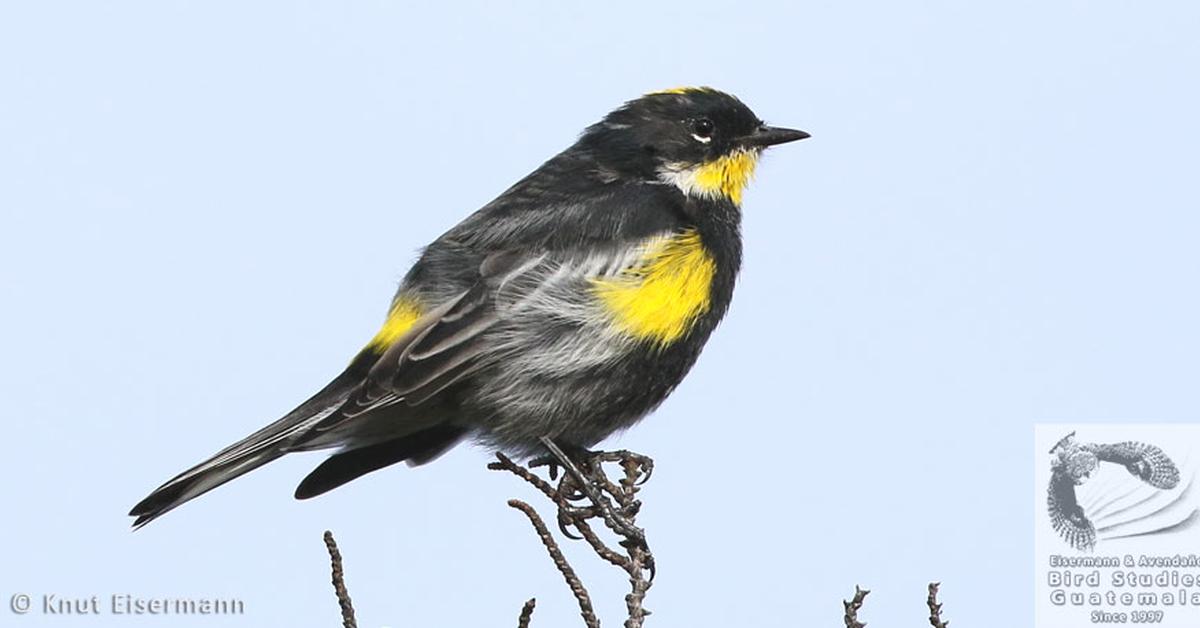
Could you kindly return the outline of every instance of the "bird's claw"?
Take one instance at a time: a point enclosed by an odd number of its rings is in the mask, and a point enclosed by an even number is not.
[[[557,481],[559,473],[561,467],[557,459],[552,454],[535,458],[529,461],[528,466],[530,469],[542,467],[546,467],[551,481]]]
[[[575,525],[577,520],[568,515],[568,513],[564,510],[560,510],[557,521],[560,532],[569,539],[574,540],[583,540],[582,536],[575,533],[570,530],[570,526]]]

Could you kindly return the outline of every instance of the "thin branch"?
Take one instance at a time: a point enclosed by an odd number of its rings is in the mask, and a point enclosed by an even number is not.
[[[332,582],[341,610],[343,622],[343,628],[357,628],[354,609],[347,589],[345,585],[342,558],[332,532],[327,530],[324,534],[324,541],[331,559]]]
[[[851,601],[844,601],[844,623],[847,628],[864,628],[867,624],[858,622],[857,612],[862,608],[865,597],[871,591],[863,589],[856,585],[855,594]]]
[[[855,595],[851,601],[844,601],[844,623],[847,628],[863,628],[867,624],[858,622],[857,612],[862,608],[864,600],[869,591],[856,586]],[[928,585],[927,605],[930,611],[929,622],[933,628],[948,628],[950,621],[942,621],[941,614],[942,604],[938,602],[938,594],[940,583],[933,582]]]
[[[619,553],[611,548],[601,540],[597,534],[585,520],[575,520],[567,522],[573,526],[580,532],[580,536],[590,544],[595,552],[602,558],[615,566],[625,569],[629,569],[629,558]]]
[[[933,628],[948,628],[950,621],[942,621],[941,614],[942,604],[938,602],[938,595],[940,583],[933,582],[928,585],[927,605],[930,611],[929,621]]]
[[[523,605],[518,622],[518,628],[529,628],[530,623],[536,604],[536,598],[531,598]]]
[[[646,593],[650,586],[653,578],[653,559],[643,547],[633,543],[629,543],[630,563],[627,568],[631,590],[625,597],[628,617],[624,624],[625,628],[642,628],[645,616],[650,615],[650,611],[644,608],[643,604]],[[651,572],[650,580],[643,576],[644,565],[648,565]]]
[[[594,612],[588,592],[566,559],[561,550],[543,521],[534,508],[527,503],[520,500],[513,499],[508,501],[509,506],[521,511],[527,516],[558,569],[579,603],[581,615],[586,625],[590,628],[599,628],[599,621]]]
[[[487,468],[490,470],[503,470],[508,471],[521,478],[535,487],[550,499],[557,502],[558,497],[553,486],[524,467],[516,463],[502,453],[496,452],[497,462],[489,463]]]

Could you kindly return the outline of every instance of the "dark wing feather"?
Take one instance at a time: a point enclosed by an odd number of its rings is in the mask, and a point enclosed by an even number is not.
[[[485,278],[461,298],[457,305],[440,318],[438,322],[401,352],[397,361],[379,363],[370,375],[411,406],[419,405],[436,393],[472,370],[478,359],[487,352],[488,346],[481,336],[499,321],[495,300],[495,286]]]
[[[1085,444],[1083,448],[1095,454],[1099,460],[1123,465],[1130,473],[1156,488],[1169,490],[1174,488],[1179,484],[1180,474],[1174,462],[1159,448],[1153,445],[1131,441],[1112,444]]]
[[[332,455],[306,476],[294,492],[297,499],[307,499],[327,492],[366,474],[405,460],[421,465],[441,454],[460,440],[465,432],[461,427],[443,424],[410,435],[359,448],[352,449]]]
[[[516,275],[530,270],[543,260],[544,256],[507,251],[487,257],[480,267],[480,278],[471,288],[429,312],[414,324],[408,332],[388,346],[369,371],[361,387],[343,403],[341,408],[317,424],[312,431],[313,436],[343,427],[351,421],[380,409],[403,403],[407,406],[420,406],[480,367],[490,348],[484,334],[500,321],[497,299],[501,289]]]

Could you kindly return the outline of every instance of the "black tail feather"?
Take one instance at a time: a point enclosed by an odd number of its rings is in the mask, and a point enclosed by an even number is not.
[[[313,421],[319,420],[341,404],[352,390],[357,387],[362,375],[360,365],[353,365],[305,402],[283,417],[218,452],[214,456],[167,481],[131,509],[129,515],[137,518],[132,526],[137,529],[182,504],[292,451],[295,443],[302,438]]]
[[[244,456],[226,463],[204,468],[209,463],[203,463],[167,482],[137,504],[130,510],[129,516],[137,517],[133,524],[134,529],[138,529],[180,505],[269,462],[285,454],[287,450],[279,449],[269,449]]]

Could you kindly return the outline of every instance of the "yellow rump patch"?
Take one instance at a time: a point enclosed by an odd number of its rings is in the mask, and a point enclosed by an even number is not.
[[[613,318],[613,322],[620,331],[640,339],[649,340],[662,347],[682,337],[691,327],[697,317],[709,310],[711,303],[711,283],[717,267],[695,230],[688,230],[674,236],[656,239],[649,244],[640,264],[614,278],[593,279],[593,290]]]
[[[693,176],[693,184],[704,193],[722,195],[740,206],[743,193],[753,176],[759,156],[757,151],[739,150],[697,167]]]
[[[371,339],[366,348],[377,352],[381,352],[406,333],[421,316],[420,304],[413,298],[408,296],[401,296],[394,302],[387,318],[379,332]]]

